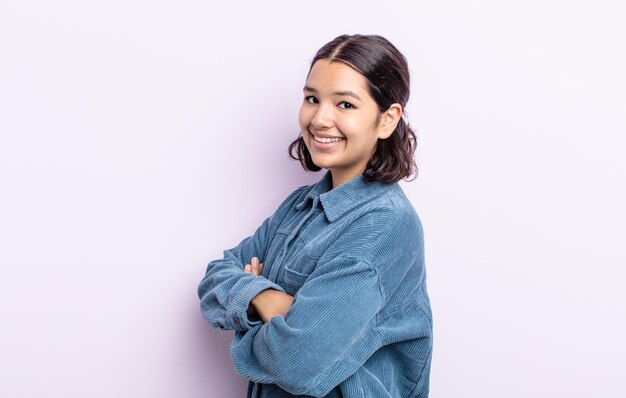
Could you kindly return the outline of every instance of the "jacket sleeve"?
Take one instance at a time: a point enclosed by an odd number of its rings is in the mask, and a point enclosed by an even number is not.
[[[292,394],[303,394],[321,397],[329,393],[333,388],[360,368],[365,362],[381,345],[381,340],[375,329],[376,319],[384,301],[377,272],[370,264],[352,256],[339,256],[316,268],[298,292],[291,307],[284,318],[280,315],[274,316],[268,323],[256,326],[246,333],[236,333],[231,345],[230,353],[236,371],[244,377],[255,382],[276,384]]]
[[[244,331],[262,323],[261,318],[251,319],[246,315],[251,299],[264,290],[270,288],[285,292],[283,288],[267,279],[244,271],[244,265],[249,263],[254,256],[258,257],[261,263],[266,258],[268,247],[276,227],[285,216],[304,187],[295,191],[282,203],[274,214],[265,220],[253,235],[243,240],[235,247],[225,251],[222,259],[212,261],[208,264],[206,272],[197,290],[200,302],[202,316],[214,327],[224,329],[239,331]]]

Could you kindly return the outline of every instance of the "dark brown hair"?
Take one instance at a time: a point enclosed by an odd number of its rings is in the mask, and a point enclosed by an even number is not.
[[[366,180],[376,180],[386,183],[393,183],[417,174],[417,168],[414,158],[416,146],[416,135],[406,122],[404,109],[410,94],[410,78],[406,59],[392,43],[379,35],[356,35],[341,35],[326,44],[317,52],[310,65],[309,74],[315,62],[321,59],[343,62],[361,74],[366,78],[369,93],[374,99],[381,113],[385,111],[394,103],[399,103],[403,109],[403,114],[394,131],[387,139],[379,139],[374,155],[369,161],[363,174]],[[318,171],[322,169],[315,165],[301,135],[289,145],[289,156],[299,161],[306,171]]]

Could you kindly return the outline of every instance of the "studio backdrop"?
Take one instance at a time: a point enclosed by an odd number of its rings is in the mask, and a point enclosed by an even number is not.
[[[431,386],[432,398],[623,397],[626,350],[626,250],[624,245],[626,189],[626,98],[624,26],[617,2],[528,1],[521,3],[489,1],[234,2],[113,0],[109,2],[6,0],[0,4],[0,397],[244,398],[247,382],[234,372],[227,349],[234,332],[213,329],[200,315],[196,289],[208,263],[249,235],[297,187],[316,182],[323,174],[306,173],[287,154],[288,144],[299,134],[297,116],[309,63],[319,47],[341,33],[375,33],[387,37],[407,56],[412,78],[407,115],[418,136],[418,179],[402,184],[424,225],[428,287],[433,308],[434,340]]]

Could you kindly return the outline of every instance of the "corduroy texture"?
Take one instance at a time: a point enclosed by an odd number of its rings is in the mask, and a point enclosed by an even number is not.
[[[254,235],[243,240],[237,247],[224,251],[224,258],[210,262],[198,289],[202,315],[215,327],[236,331],[230,350],[234,367],[239,374],[249,380],[248,397],[279,398],[296,396],[333,397],[392,397],[403,398],[428,396],[429,375],[432,350],[432,315],[426,287],[422,227],[418,216],[399,185],[367,181],[360,175],[333,189],[330,171],[316,184],[302,187],[293,192],[257,230]],[[284,318],[278,314],[265,324],[257,319],[248,319],[246,312],[252,298],[265,288],[272,288],[294,295],[294,303]],[[264,265],[261,277],[245,273],[243,267],[256,255]]]

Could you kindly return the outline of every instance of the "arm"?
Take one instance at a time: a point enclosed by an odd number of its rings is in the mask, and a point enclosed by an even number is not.
[[[209,262],[206,273],[198,288],[198,295],[200,299],[201,312],[204,318],[208,320],[213,327],[218,327],[222,329],[239,330],[247,330],[256,324],[260,324],[261,320],[248,316],[253,314],[248,311],[251,299],[263,290],[270,288],[283,291],[281,287],[265,278],[244,272],[243,262],[248,262],[254,252],[264,257],[266,249],[266,237],[270,220],[268,218],[251,237],[245,239],[235,248],[224,251],[224,259]]]
[[[277,384],[293,394],[304,394],[318,396],[325,395],[338,384],[357,370],[380,346],[380,338],[375,330],[376,318],[383,302],[378,275],[370,265],[353,257],[337,257],[315,270],[306,283],[299,291],[285,317],[274,316],[266,324],[256,326],[247,333],[237,333],[231,345],[231,356],[235,368],[243,377],[256,382]]]
[[[265,323],[269,322],[271,318],[277,315],[281,315],[284,317],[291,306],[293,301],[293,296],[287,294],[277,290],[271,289],[266,289],[253,298],[251,302],[251,305],[248,310],[248,315],[258,315],[263,321]],[[251,264],[247,264],[244,268],[244,272],[260,276],[262,272],[263,263],[259,263],[258,257],[253,257]]]
[[[225,250],[223,259],[213,261],[209,263],[206,272],[198,288],[198,294],[201,304],[201,312],[204,318],[208,320],[213,327],[240,331],[244,331],[262,323],[261,319],[256,319],[250,305],[251,299],[263,290],[272,289],[283,292],[283,288],[265,278],[245,272],[243,265],[251,261],[253,255],[258,255],[261,259],[265,258],[269,244],[277,226],[291,208],[294,201],[298,198],[302,188],[292,193],[279,207],[274,214],[263,222],[253,235],[245,239],[237,246],[229,250]]]

